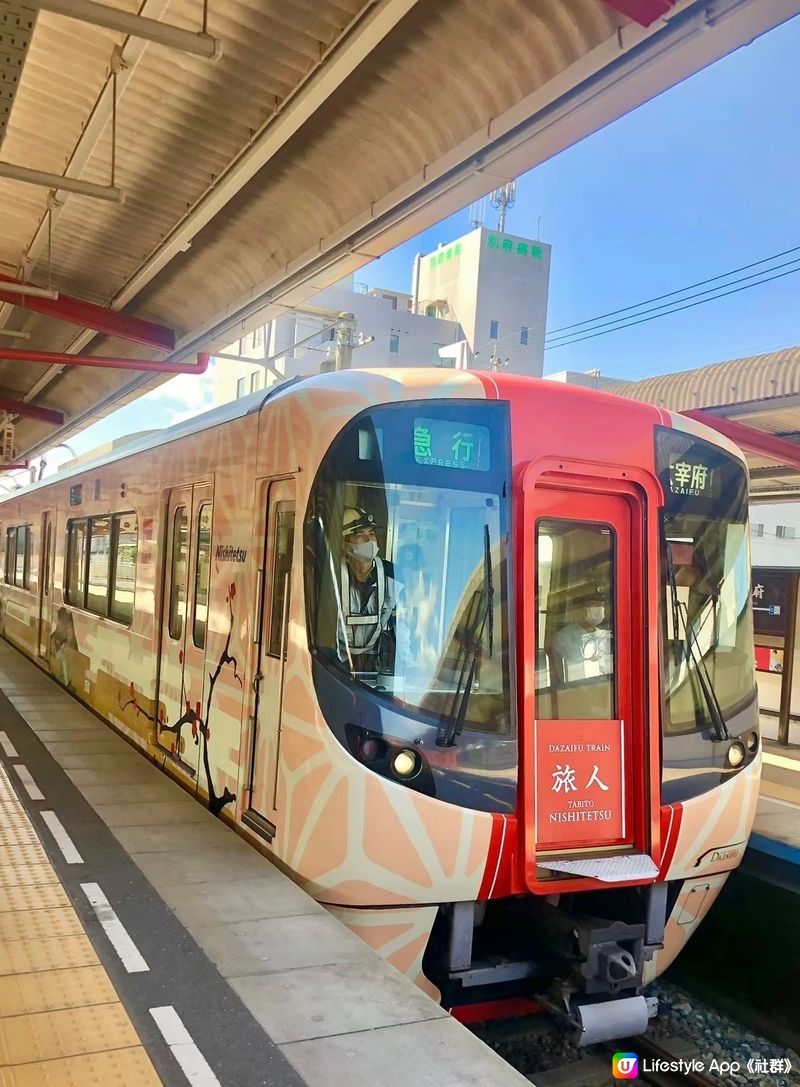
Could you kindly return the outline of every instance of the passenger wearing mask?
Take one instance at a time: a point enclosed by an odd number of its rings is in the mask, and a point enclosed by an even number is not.
[[[602,675],[610,675],[613,671],[613,661],[610,629],[603,625],[607,619],[604,600],[600,593],[590,593],[577,602],[576,621],[565,626],[553,638],[553,650],[561,669],[561,682],[568,683]]]
[[[342,529],[343,549],[341,568],[341,598],[345,638],[340,631],[339,656],[348,662],[352,673],[376,673],[378,686],[385,686],[396,673],[403,674],[398,667],[396,608],[401,587],[396,578],[393,564],[380,557],[376,531],[378,527],[372,514],[358,507],[347,507],[344,512]]]

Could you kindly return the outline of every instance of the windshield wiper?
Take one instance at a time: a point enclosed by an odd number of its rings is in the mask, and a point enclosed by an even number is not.
[[[482,655],[484,633],[488,632],[488,655],[490,659],[493,654],[493,629],[494,617],[490,535],[489,524],[484,525],[484,553],[483,588],[475,595],[476,601],[473,619],[465,633],[464,642],[464,654],[450,713],[440,723],[436,740],[437,746],[452,746],[463,729],[467,708]]]
[[[715,739],[721,741],[730,738],[720,704],[715,693],[697,637],[689,621],[688,607],[681,604],[678,597],[675,570],[667,539],[667,567],[670,590],[674,633],[677,641],[679,630],[679,617],[683,619],[684,639],[682,645],[676,647],[675,661],[677,666],[682,659],[693,662],[695,666],[695,675],[711,718]]]

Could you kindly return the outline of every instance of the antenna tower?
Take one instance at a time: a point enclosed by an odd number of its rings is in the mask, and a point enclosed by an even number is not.
[[[513,180],[492,191],[490,198],[491,207],[498,210],[498,232],[505,233],[505,223],[507,210],[515,205],[516,199],[516,180]]]
[[[483,226],[485,218],[486,210],[485,206],[486,200],[486,196],[470,204],[468,213],[470,225],[473,229]]]

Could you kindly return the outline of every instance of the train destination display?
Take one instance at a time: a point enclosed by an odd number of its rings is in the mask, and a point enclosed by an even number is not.
[[[488,427],[441,419],[415,418],[413,431],[414,457],[417,464],[477,471],[490,471],[490,431]]]

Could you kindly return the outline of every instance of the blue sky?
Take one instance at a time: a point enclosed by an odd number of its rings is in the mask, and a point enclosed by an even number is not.
[[[797,104],[800,99],[800,19],[795,19],[725,58],[520,178],[516,206],[508,215],[507,230],[533,237],[541,215],[541,238],[553,246],[547,328],[557,328],[662,294],[800,244],[800,127]],[[701,365],[800,342],[800,273],[676,315],[545,354],[545,371],[600,368],[603,373],[633,378]],[[419,236],[358,274],[370,283],[409,291],[412,256],[469,229],[466,212]]]
[[[800,143],[797,104],[800,99],[800,19],[794,19],[654,99],[519,179],[517,206],[508,215],[507,230],[534,237],[541,215],[541,238],[553,246],[548,321],[550,329],[596,316],[732,269],[800,244]],[[678,315],[545,353],[545,371],[600,368],[604,374],[634,379],[800,343],[800,273]],[[118,435],[172,422],[181,415],[210,406],[210,382],[199,388],[193,379],[177,379],[70,440],[76,451],[88,450]],[[357,278],[379,286],[409,290],[412,256],[469,230],[466,211],[429,230],[362,270]],[[66,454],[61,451],[50,459],[53,465]]]

